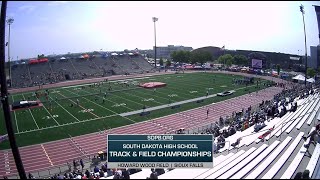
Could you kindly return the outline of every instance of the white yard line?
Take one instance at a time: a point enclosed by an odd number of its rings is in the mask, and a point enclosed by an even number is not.
[[[32,113],[30,109],[28,109],[36,125],[38,129],[40,129]],[[24,99],[26,98],[24,97],[26,96],[22,95]]]
[[[62,108],[70,115],[74,118],[79,122],[81,121],[77,118],[66,109],[59,103],[53,99],[53,98],[49,96],[54,102],[55,102]]]
[[[18,126],[17,119],[15,111],[13,111],[15,119],[17,131],[19,134],[19,127]],[[12,94],[11,98],[12,96],[12,100],[14,103],[14,99]]]
[[[116,96],[127,101],[134,102],[132,103],[138,104],[142,106],[143,106],[143,104],[133,101],[129,99],[126,99],[122,97],[115,94],[112,94],[112,96]]]
[[[113,103],[117,104],[117,103],[111,100],[106,98],[105,100],[106,100]],[[130,110],[133,110],[134,112],[134,109],[124,106],[122,107],[126,108]],[[82,91],[84,91],[88,93],[91,93],[89,92],[82,89]],[[117,97],[122,98],[120,96]],[[94,89],[95,91],[97,90],[95,89]],[[115,95],[115,94],[111,94],[114,95]],[[97,94],[96,96],[98,96]],[[124,99],[123,97],[122,99]],[[133,100],[132,102],[134,102]],[[118,95],[116,95],[116,96],[117,96]],[[112,97],[111,96],[111,98],[112,98]],[[125,100],[126,100],[126,99],[125,98]]]
[[[95,117],[100,118],[99,116],[90,111],[89,113],[95,116]],[[68,98],[59,92],[58,94],[59,94],[65,98]],[[79,104],[79,108],[80,106],[84,111],[85,109],[85,108]],[[76,104],[73,100],[69,99],[68,100],[74,103],[75,104]]]
[[[111,110],[103,106],[101,106],[101,105],[94,102],[89,99],[88,99],[84,97],[81,97],[92,103],[100,107],[110,111],[111,112],[113,112],[115,114],[120,115],[114,111]],[[130,119],[126,117],[123,117],[135,123],[136,121]],[[71,91],[67,90],[68,91],[79,96],[80,95]]]
[[[47,109],[43,104],[43,106],[44,108],[51,117],[57,124],[58,125],[60,125],[52,115]]]
[[[56,126],[58,125],[43,128],[37,129],[27,131],[23,131],[15,134],[23,134],[31,132],[34,132],[42,130],[50,129],[55,128],[62,127],[70,125],[82,123],[89,122],[102,119],[110,117],[119,116],[117,115],[108,115],[110,116],[98,117],[100,118],[89,119],[77,122],[67,123],[62,125]]]
[[[128,95],[134,96],[141,99],[142,100],[146,98],[142,98],[142,97],[131,94]],[[161,105],[165,105],[164,104],[154,100],[155,101],[151,101],[157,103]],[[129,93],[121,92],[127,94]]]

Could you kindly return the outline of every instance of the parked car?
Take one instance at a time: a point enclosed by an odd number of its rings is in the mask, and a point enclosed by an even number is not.
[[[230,91],[223,91],[225,92],[218,93],[217,96],[226,96],[231,95],[234,93]]]

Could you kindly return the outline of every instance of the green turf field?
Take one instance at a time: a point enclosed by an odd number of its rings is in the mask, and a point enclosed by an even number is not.
[[[205,73],[201,73],[194,73],[163,75],[126,80],[130,83],[129,87],[125,86],[122,82],[124,80],[104,82],[101,86],[92,87],[85,85],[72,86],[52,89],[49,89],[49,98],[47,101],[45,97],[39,97],[43,104],[42,107],[23,110],[19,110],[12,112],[12,121],[16,135],[18,145],[23,146],[51,141],[66,138],[70,136],[76,136],[99,131],[104,129],[113,128],[147,120],[158,117],[194,108],[248,93],[245,86],[233,85],[232,78],[243,78],[240,76],[236,76],[220,74]],[[226,90],[233,90],[237,91],[233,95],[225,97],[214,97],[206,99],[201,103],[192,102],[184,104],[179,108],[175,109],[168,108],[152,111],[150,115],[141,117],[139,114],[123,117],[118,114],[140,110],[144,107],[153,107],[163,105],[204,96],[206,96],[207,90],[211,94],[215,94]],[[137,86],[138,83],[153,81],[163,82],[168,85],[162,88],[152,89],[145,89]],[[38,99],[33,95],[34,92],[15,94],[10,97],[10,103],[19,100],[34,100]],[[6,134],[4,119],[3,114],[0,118],[0,135]],[[255,84],[248,87],[251,92],[261,89],[262,87],[257,88]],[[0,149],[8,148],[10,143],[6,142],[0,144]],[[79,100],[79,106],[76,105],[77,99]],[[74,104],[72,108],[70,104]],[[39,93],[46,91],[42,90]],[[3,113],[1,108],[1,115]]]

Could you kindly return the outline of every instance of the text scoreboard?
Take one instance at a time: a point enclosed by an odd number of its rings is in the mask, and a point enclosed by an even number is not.
[[[212,135],[180,135],[108,135],[108,140],[107,144],[108,154],[107,158],[108,168],[213,168],[212,139],[213,139]]]

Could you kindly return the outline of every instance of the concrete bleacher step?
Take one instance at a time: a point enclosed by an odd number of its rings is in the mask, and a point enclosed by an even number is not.
[[[246,175],[262,161],[280,144],[280,141],[276,141],[273,143],[257,157],[248,164],[238,172],[231,177],[229,178],[232,179],[238,179],[242,178]]]
[[[249,163],[265,150],[268,146],[267,144],[264,144],[262,145],[256,150],[243,160],[235,166],[229,170],[219,177],[216,179],[225,179],[229,178],[240,170],[240,169],[245,168],[247,167],[245,166]]]
[[[144,169],[146,168],[142,169],[143,170],[134,174],[130,175],[130,179],[147,179],[145,178],[150,177],[151,171],[151,169]],[[111,176],[112,178],[110,179],[113,179],[113,176]]]
[[[290,156],[293,152],[299,143],[304,134],[304,132],[300,132],[292,143],[280,158],[271,168],[262,178],[263,179],[270,179],[274,177],[279,171]]]
[[[200,168],[195,168],[194,170],[193,168],[191,172],[190,169],[175,169],[171,171],[166,173],[159,176],[158,175],[158,179],[189,179],[197,176],[211,169],[206,168],[203,168],[199,169]],[[213,167],[217,166],[217,165],[234,155],[234,153],[231,153],[227,155],[226,156],[222,155],[217,156],[219,157],[214,158],[213,162]]]
[[[310,113],[314,111],[319,102],[319,99],[316,99],[314,102],[314,103],[308,111],[308,113]]]
[[[309,169],[310,175],[309,173],[310,177],[312,177],[316,167],[319,160],[320,154],[320,145],[318,142],[317,144],[312,155],[310,160],[306,168],[308,171]]]
[[[301,121],[299,121],[298,125],[295,127],[299,130],[308,118],[308,122],[312,121],[313,120],[315,116],[315,112],[317,112],[316,106],[319,102],[319,99],[317,99],[313,105],[311,107],[308,112],[308,117],[307,114],[305,115]]]
[[[204,179],[215,179],[220,176],[227,171],[232,168],[239,163],[244,159],[246,158],[256,150],[256,149],[257,148],[253,147],[251,148],[237,158],[232,161],[225,166],[220,169]]]
[[[307,123],[309,127],[310,125],[313,121],[315,117],[316,113],[317,112],[312,112],[310,116],[309,114],[309,118],[308,116],[307,120],[308,118]],[[305,123],[305,119],[304,121],[299,122],[297,126],[296,125],[296,129],[300,130],[300,129],[303,125]]]
[[[204,179],[209,176],[213,173],[227,165],[235,159],[239,157],[240,156],[246,152],[243,150],[242,150],[238,152],[229,158],[219,164],[213,168],[206,171],[205,172],[194,177],[193,179]]]
[[[293,112],[290,112],[290,115],[286,117],[276,125],[276,127],[270,134],[270,136],[268,136],[264,139],[268,140],[278,133],[280,130],[281,132],[282,124],[288,122],[292,119],[292,118],[298,116],[296,115],[300,113],[304,110],[305,106],[306,105],[304,105],[300,106],[297,110],[298,111]]]
[[[304,156],[307,149],[304,146],[306,143],[307,145],[309,140],[310,142],[310,136],[307,141],[304,143],[302,145],[300,149],[295,157],[292,161],[288,168],[286,170],[283,174],[280,179],[291,179],[291,178],[298,167]]]
[[[284,149],[288,144],[291,141],[292,137],[288,136],[269,156],[255,169],[247,176],[243,179],[256,179],[274,160]]]
[[[304,106],[302,110],[301,108],[301,111],[294,116],[291,120],[289,119],[283,127],[282,129],[280,126],[280,130],[275,134],[277,138],[278,137],[283,133],[281,132],[283,132],[287,130],[293,122],[297,122],[297,117],[299,120],[300,115],[307,110],[308,110],[307,108],[312,105],[310,104],[308,104]]]

